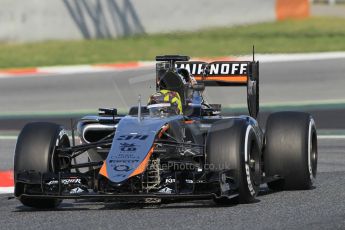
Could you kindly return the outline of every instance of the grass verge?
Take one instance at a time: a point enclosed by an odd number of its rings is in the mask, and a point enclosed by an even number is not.
[[[0,43],[0,68],[10,68],[77,64],[108,63],[138,60],[153,60],[157,54],[186,54],[191,56],[206,57],[247,54],[251,52],[251,48],[254,43],[258,53],[284,53],[307,52],[338,51],[345,50],[345,18],[316,17],[303,20],[291,20],[228,28],[219,28],[204,30],[196,32],[183,32],[155,35],[144,35],[112,40],[59,41],[50,41],[37,43],[19,44]]]

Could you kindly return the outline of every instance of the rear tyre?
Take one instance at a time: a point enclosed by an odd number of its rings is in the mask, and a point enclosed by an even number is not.
[[[268,183],[268,188],[275,190],[295,190],[308,189],[312,188],[313,183],[316,176],[317,168],[317,158],[318,154],[317,149],[317,135],[314,120],[309,114],[300,112],[278,112],[270,115],[267,121],[265,139],[266,137],[266,144],[264,154],[264,167],[266,176],[277,176],[282,177],[282,179]]]
[[[246,203],[253,202],[258,192],[261,180],[261,169],[260,165],[261,153],[256,135],[252,126],[242,119],[235,119],[231,120],[224,120],[214,123],[209,131],[206,142],[206,150],[208,167],[216,172],[225,171],[230,173],[229,176],[233,178],[237,187],[239,195],[238,200],[241,203]],[[225,204],[229,204],[229,199],[222,197],[214,200],[216,203]]]
[[[48,173],[57,172],[64,168],[66,168],[68,164],[64,158],[58,158],[56,149],[59,147],[66,147],[70,146],[69,139],[64,129],[59,125],[51,123],[41,122],[27,124],[22,130],[18,137],[15,151],[14,162],[15,188],[15,196],[18,197],[22,204],[26,206],[42,209],[43,208],[56,208],[62,201],[58,199],[43,199],[20,197],[24,192],[38,186],[34,184],[27,184],[17,181],[16,175],[20,172],[29,171],[33,171],[41,173]]]

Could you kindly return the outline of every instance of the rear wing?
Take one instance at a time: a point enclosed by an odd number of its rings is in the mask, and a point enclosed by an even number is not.
[[[248,78],[252,75],[249,69],[252,68],[252,62],[242,61],[218,61],[209,63],[201,62],[192,62],[176,62],[174,66],[178,69],[185,69],[194,76],[199,83],[203,83],[207,86],[247,86]]]
[[[198,83],[204,84],[206,86],[247,86],[247,103],[250,116],[256,118],[259,111],[259,62],[255,61],[217,61],[209,63],[197,61],[189,61],[189,57],[185,56],[170,55],[168,56],[159,56],[155,59],[160,62],[156,64],[157,79],[157,83],[160,78],[160,71],[163,69],[168,69],[173,71],[177,71],[181,69],[184,69],[194,76]]]

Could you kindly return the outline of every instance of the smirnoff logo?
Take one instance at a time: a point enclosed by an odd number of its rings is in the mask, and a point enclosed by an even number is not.
[[[209,76],[215,75],[219,76],[240,75],[247,75],[248,62],[214,62],[209,64]],[[206,63],[202,62],[178,62],[175,64],[177,69],[178,68],[183,68],[190,72],[191,74],[196,75],[202,75],[203,72],[206,65]]]

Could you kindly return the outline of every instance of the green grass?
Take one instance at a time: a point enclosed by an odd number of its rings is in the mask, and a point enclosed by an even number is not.
[[[168,34],[135,36],[113,40],[58,41],[50,41],[38,43],[22,44],[8,44],[0,43],[0,68],[6,68],[40,66],[99,63],[108,63],[137,60],[153,60],[156,55],[163,54],[184,54],[196,57],[219,56],[247,54],[251,52],[251,48],[254,43],[258,53],[284,53],[307,52],[338,51],[345,51],[345,19],[319,17],[302,20],[293,20],[227,28],[220,28],[204,30],[196,32],[181,32]]]

